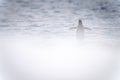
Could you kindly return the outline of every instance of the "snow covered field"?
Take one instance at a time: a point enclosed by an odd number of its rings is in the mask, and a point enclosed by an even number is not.
[[[6,0],[3,1],[1,0],[0,9],[0,14],[1,12],[0,19],[0,32],[7,32],[9,35],[10,33],[17,34],[33,34],[41,36],[47,36],[52,37],[59,36],[75,36],[75,30],[70,30],[71,27],[76,27],[78,19],[82,19],[85,26],[90,28],[92,29],[91,31],[87,30],[86,31],[86,36],[89,37],[101,37],[114,38],[118,38],[120,37],[119,30],[120,26],[119,28],[120,23],[119,22],[120,16],[119,11],[120,13],[120,5],[119,1],[105,0],[106,1],[97,0],[91,1],[93,0],[86,0],[82,1],[78,0],[72,1],[74,0],[60,0],[62,1],[56,0],[57,1],[51,0],[10,0],[12,1]]]
[[[21,80],[78,80],[103,80],[109,77],[111,77],[112,73],[116,74],[114,78],[118,78],[115,80],[119,80],[118,69],[117,67],[115,71],[115,65],[119,65],[117,61],[119,51],[116,51],[120,48],[119,44],[120,36],[120,0],[0,0],[0,50],[5,66],[6,64],[6,69],[8,73],[15,76]],[[82,19],[84,26],[89,28],[92,30],[85,30],[85,38],[83,42],[79,42],[76,39],[76,29],[70,29],[77,26],[78,19]]]

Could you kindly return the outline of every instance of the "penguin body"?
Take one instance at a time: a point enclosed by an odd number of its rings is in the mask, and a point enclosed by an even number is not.
[[[76,32],[76,37],[79,39],[83,39],[84,37],[84,27],[82,23],[82,20],[80,20],[79,19],[78,24]]]

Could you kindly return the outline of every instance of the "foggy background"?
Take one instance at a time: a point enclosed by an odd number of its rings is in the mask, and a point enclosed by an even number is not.
[[[93,30],[85,30],[86,38],[90,37],[103,38],[119,38],[120,36],[120,29],[119,25],[120,25],[119,21],[120,17],[120,1],[118,0],[59,0],[14,0],[0,0],[0,33],[5,33],[3,32],[10,34],[27,34],[39,35],[45,37],[53,37],[60,36],[58,37],[64,36],[68,37],[68,36],[72,37],[75,36],[75,29],[71,30],[72,27],[76,27],[77,25],[78,19],[82,19],[83,21],[84,26],[87,27],[91,28]]]

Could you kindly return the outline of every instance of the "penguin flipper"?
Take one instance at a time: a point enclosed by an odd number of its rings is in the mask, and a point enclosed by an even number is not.
[[[86,27],[84,27],[84,28],[84,29],[91,30],[93,29]]]
[[[77,29],[77,27],[72,27],[68,29],[71,29],[69,30]]]

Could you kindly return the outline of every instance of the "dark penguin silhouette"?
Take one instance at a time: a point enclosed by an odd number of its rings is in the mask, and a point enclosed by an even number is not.
[[[85,27],[84,26],[82,20],[80,20],[79,18],[77,27],[73,27],[69,28],[71,30],[76,29],[76,35],[77,39],[84,39],[85,31],[85,29],[89,30],[93,30],[91,28]]]
[[[83,39],[84,37],[84,27],[82,21],[83,20],[78,20],[78,24],[76,32],[76,37],[79,39]]]

